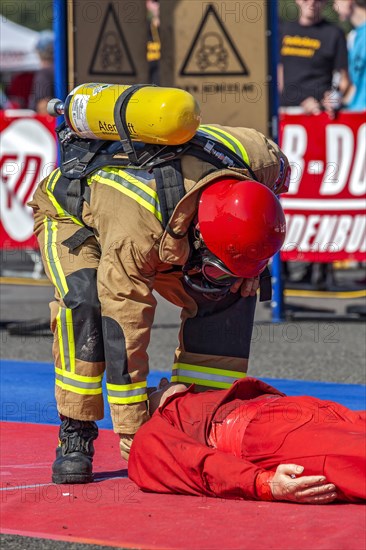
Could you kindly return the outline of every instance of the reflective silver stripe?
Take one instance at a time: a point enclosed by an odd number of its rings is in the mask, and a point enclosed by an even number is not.
[[[230,376],[223,376],[215,374],[209,373],[204,373],[178,368],[180,369],[176,369],[172,368],[172,376],[187,377],[205,381],[208,380],[218,382],[222,382],[232,384],[237,378]],[[242,374],[245,376],[245,373]]]
[[[58,257],[57,250],[56,236],[57,234],[57,223],[47,218],[46,225],[46,234],[45,245],[46,251],[47,264],[52,274],[54,279],[55,285],[62,299],[68,291],[68,287],[64,285],[57,268],[60,262]]]
[[[224,142],[221,140],[226,140],[232,147],[234,152],[241,158],[242,158],[242,153],[230,134],[229,134],[225,132],[221,132],[219,128],[213,127],[209,125],[205,125],[200,129],[208,135],[212,132],[222,144]]]
[[[101,169],[96,173],[103,177],[111,180],[116,182],[140,197],[145,201],[151,205],[157,212],[161,214],[160,206],[157,195],[154,191],[155,196],[152,196],[146,192],[137,185],[129,181],[122,176],[113,172],[108,172]],[[135,180],[139,181],[135,174],[132,176]]]
[[[246,150],[242,143],[235,137],[229,133],[221,129],[208,125],[204,125],[200,127],[199,131],[205,133],[212,139],[217,140],[237,154],[241,158],[246,162],[246,164],[250,165],[250,161]]]
[[[123,171],[129,175],[141,181],[142,181],[146,182],[147,186],[154,178],[154,176],[152,172],[148,172],[147,170],[135,168],[132,169],[128,168],[124,168]]]
[[[61,323],[62,341],[58,343],[63,346],[64,360],[64,364],[67,371],[71,371],[71,366],[69,348],[69,343],[67,325],[66,312],[65,308],[60,307],[60,319]]]
[[[78,381],[72,378],[66,377],[68,376],[63,376],[57,373],[55,375],[56,379],[65,384],[79,388],[88,389],[97,389],[102,387],[102,383],[100,382],[90,382],[90,383]]]
[[[146,386],[144,387],[131,390],[121,391],[112,390],[107,387],[107,392],[109,396],[114,397],[126,398],[127,397],[139,395],[144,395],[146,392]]]

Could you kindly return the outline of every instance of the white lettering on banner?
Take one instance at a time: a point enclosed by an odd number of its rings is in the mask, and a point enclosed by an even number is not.
[[[286,213],[287,234],[285,243],[282,249],[285,253],[296,249],[300,252],[337,252],[344,251],[348,253],[358,252],[366,252],[366,215],[336,215],[332,216],[328,215],[311,215],[307,216],[299,214],[290,215]]]
[[[285,209],[292,210],[325,210],[329,211],[331,210],[335,211],[348,210],[365,210],[366,204],[364,199],[325,199],[321,198],[315,199],[288,198],[284,198],[280,200],[282,205]]]
[[[303,176],[305,163],[304,157],[307,147],[307,134],[306,129],[301,125],[287,124],[284,129],[281,147],[287,157],[289,158],[291,166],[291,176],[288,194],[297,194]]]
[[[326,147],[326,157],[325,161],[318,159],[309,160],[306,165],[304,157],[307,149],[309,136],[306,128],[299,124],[285,124],[283,131],[281,148],[289,159],[292,170],[289,192],[285,196],[297,195],[302,181],[306,174],[324,175],[319,190],[319,197],[334,196],[342,193],[345,189],[348,181],[349,192],[356,197],[360,197],[366,193],[366,158],[365,154],[366,144],[366,123],[360,126],[357,134],[356,143],[351,128],[344,124],[330,124],[325,127]],[[327,209],[327,201],[324,205],[324,209]]]
[[[32,211],[26,204],[32,197],[37,183],[51,172],[56,162],[56,149],[54,136],[42,123],[35,119],[29,118],[15,120],[1,132],[0,149],[0,208],[1,220],[5,230],[12,239],[21,243],[31,237],[33,232],[33,222]]]
[[[347,182],[353,156],[354,144],[353,132],[349,127],[340,124],[326,125],[326,151],[327,167],[319,191],[320,195],[335,195],[343,191]]]
[[[350,191],[352,195],[357,196],[363,196],[366,192],[366,124],[362,124],[359,129],[357,136],[357,144],[358,144],[355,157],[353,170],[350,179]]]

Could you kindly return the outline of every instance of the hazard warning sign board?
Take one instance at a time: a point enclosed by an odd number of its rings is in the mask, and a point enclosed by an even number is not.
[[[146,45],[147,41],[146,7],[145,0],[134,0],[130,3],[123,0],[92,0],[74,0],[67,2],[68,34],[68,85],[70,90],[77,85],[86,82],[99,82],[125,84],[133,84],[147,81]]]
[[[228,31],[214,6],[215,5],[209,4],[190,46],[180,72],[181,76],[224,76],[241,76],[249,74],[248,70]]]
[[[271,74],[269,55],[270,50],[268,41],[271,34],[269,9],[271,0],[241,0],[229,1],[180,0],[173,2],[169,0],[160,0],[162,56],[161,65],[162,85],[171,85],[181,87],[194,95],[200,104],[204,122],[233,126],[253,127],[268,135],[272,135],[272,88],[273,74]]]

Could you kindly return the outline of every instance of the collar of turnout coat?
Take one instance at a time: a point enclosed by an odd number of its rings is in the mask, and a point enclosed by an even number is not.
[[[245,170],[239,169],[223,170],[216,170],[198,181],[194,182],[185,179],[185,187],[189,189],[186,194],[177,205],[169,221],[169,223],[161,239],[159,249],[159,256],[161,261],[177,265],[183,265],[187,262],[190,251],[190,245],[188,235],[188,230],[197,212],[199,197],[202,189],[220,177],[236,178],[239,180],[250,179]]]

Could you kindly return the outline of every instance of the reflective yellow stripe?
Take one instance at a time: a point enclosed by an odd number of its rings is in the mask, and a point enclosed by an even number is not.
[[[46,263],[53,283],[62,298],[67,294],[68,288],[66,280],[57,251],[57,237],[58,225],[56,221],[52,221],[46,217],[44,220],[45,234],[45,245],[44,247]],[[73,331],[71,310],[68,315],[68,309],[60,307],[56,317],[57,334],[61,365],[64,370],[69,370],[75,367],[75,358]]]
[[[60,169],[56,169],[50,176],[46,188],[47,194],[57,213],[61,218],[67,218],[72,220],[76,224],[83,227],[83,224],[75,217],[70,214],[65,210],[61,206],[56,199],[54,195],[54,190],[56,185],[62,174]]]
[[[201,366],[183,363],[175,363],[173,366],[173,370],[178,369],[191,370],[189,371],[196,372],[210,374],[218,375],[235,378],[235,379],[245,377],[245,373],[241,371],[234,371]]]
[[[56,379],[56,385],[63,389],[64,390],[70,391],[70,392],[82,395],[97,395],[102,394],[102,387],[98,388],[89,389],[85,388],[79,388],[65,383],[61,381]]]
[[[57,201],[53,194],[53,193],[56,183],[61,176],[61,170],[58,168],[50,175],[48,180],[46,189],[47,193],[48,196],[54,207],[56,211],[59,216],[64,216],[64,211]]]
[[[68,379],[86,383],[99,383],[101,384],[103,376],[103,374],[102,374],[95,376],[87,376],[79,375],[74,373],[66,372],[56,367],[55,370],[56,373],[59,374],[65,378],[69,378]]]
[[[75,355],[74,332],[72,317],[72,310],[60,306],[56,317],[58,340],[61,364],[63,369],[68,372],[75,372]]]
[[[49,231],[50,227],[49,229],[48,219],[44,218],[43,222],[45,233],[45,239],[44,252],[46,264],[48,268],[53,285],[60,291],[60,289],[58,289],[58,284],[56,280],[55,274],[52,268],[50,259],[49,254],[48,243],[51,238],[52,240],[52,236],[50,236]],[[51,241],[51,245],[52,247],[52,243]]]
[[[72,309],[66,309],[66,323],[68,343],[69,356],[70,368],[72,372],[75,372],[75,349],[74,330],[72,314]]]
[[[201,129],[206,133],[213,136],[214,138],[222,143],[235,153],[237,153],[234,146],[222,136],[219,135],[210,128],[211,127],[205,126],[201,126],[200,129]]]
[[[132,383],[131,384],[119,385],[108,383],[106,385],[107,389],[117,391],[126,391],[147,387],[147,383],[145,380],[144,382]]]
[[[175,382],[192,383],[199,385],[224,389],[231,387],[234,381],[245,377],[246,373],[239,371],[233,371],[182,363],[176,363],[173,367],[172,376],[171,380]]]
[[[103,375],[100,375],[93,377],[82,376],[55,367],[56,379],[55,384],[65,390],[78,394],[83,395],[97,395],[102,394],[102,379]]]
[[[108,402],[116,404],[122,404],[135,403],[142,402],[147,400],[147,391],[146,393],[147,381],[141,382],[121,385],[106,383],[107,388]]]
[[[240,141],[232,135],[225,131],[220,128],[215,127],[208,125],[203,125],[199,128],[209,134],[220,141],[225,145],[231,150],[239,156],[250,166],[250,162],[248,154],[246,150]]]
[[[62,331],[61,309],[61,308],[60,307],[56,317],[57,328],[58,342],[59,351],[62,368],[64,370],[66,370],[65,358],[64,351],[64,347]]]
[[[154,200],[158,201],[158,196],[156,192],[151,188],[127,172],[123,170],[120,170],[120,172],[121,176],[129,182],[132,183],[138,187],[142,190],[147,194],[151,196]]]
[[[55,267],[62,287],[61,296],[63,297],[69,290],[59,257],[57,248],[58,246],[57,241],[57,237],[58,225],[56,221],[51,222],[51,239],[52,259]]]
[[[195,378],[188,377],[182,376],[178,375],[180,376],[172,376],[171,378],[171,382],[176,382],[190,384],[201,385],[209,387],[211,387],[219,389],[227,389],[231,387],[233,382],[232,383],[212,381],[207,379],[203,380],[202,380]]]
[[[113,397],[108,395],[108,401],[109,403],[118,404],[128,404],[142,402],[147,401],[147,394],[145,393],[146,394],[123,398],[119,397]]]
[[[58,225],[55,220],[51,220],[45,217],[43,222],[45,227],[45,259],[54,285],[57,289],[61,297],[64,297],[68,290],[68,288],[65,276],[63,272],[60,260],[58,256],[57,247],[57,237]]]
[[[161,213],[157,207],[159,204],[157,193],[148,186],[135,178],[123,170],[119,170],[118,172],[110,173],[110,177],[103,176],[101,173],[108,174],[107,169],[102,171],[99,171],[88,179],[89,186],[92,181],[96,181],[100,183],[111,187],[131,198],[150,212],[161,222],[162,221],[162,217]],[[146,195],[151,198],[151,203],[129,187],[123,184],[123,180],[129,184],[131,184],[142,191]],[[116,181],[116,178],[120,179],[121,181]]]

